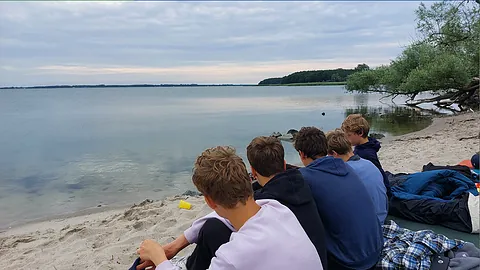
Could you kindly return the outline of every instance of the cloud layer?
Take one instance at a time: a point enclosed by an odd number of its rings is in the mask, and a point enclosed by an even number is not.
[[[372,66],[387,63],[401,51],[403,46],[414,39],[414,12],[419,2],[222,2],[55,2],[1,2],[0,33],[0,86],[21,85],[114,83],[255,83],[267,77],[281,76],[298,70],[351,67],[364,62]]]

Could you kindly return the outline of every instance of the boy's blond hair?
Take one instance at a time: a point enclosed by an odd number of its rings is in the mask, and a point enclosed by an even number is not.
[[[334,151],[339,155],[343,155],[347,154],[352,151],[352,145],[348,139],[347,140],[346,134],[342,130],[337,128],[337,129],[328,132],[326,135],[328,147],[328,155],[332,155]]]
[[[360,135],[361,133],[363,138],[367,138],[368,136],[370,127],[368,121],[364,118],[363,118],[361,114],[350,114],[343,122],[341,128],[344,132],[352,132]]]
[[[253,191],[250,179],[243,160],[237,155],[234,147],[224,146],[219,146],[207,149],[196,159],[192,179],[194,184],[203,195],[210,197],[216,203],[226,208],[234,208],[239,202],[245,204],[249,197],[253,197]]]

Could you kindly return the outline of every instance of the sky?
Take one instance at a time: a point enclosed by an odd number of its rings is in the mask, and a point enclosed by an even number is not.
[[[296,71],[338,68],[352,68],[363,62],[372,67],[390,63],[415,37],[415,11],[419,2],[186,2],[65,2],[61,1],[43,2],[2,2],[0,8],[0,86],[20,86],[70,84],[197,83],[236,83],[255,84],[268,77],[280,77]]]

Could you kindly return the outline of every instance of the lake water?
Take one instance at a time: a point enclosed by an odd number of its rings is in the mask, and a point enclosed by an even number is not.
[[[381,95],[347,94],[342,86],[319,86],[315,87],[215,87],[52,89],[24,90],[0,90],[0,227],[9,226],[28,220],[72,212],[100,205],[123,205],[141,201],[146,198],[159,199],[167,195],[183,193],[186,189],[194,189],[191,180],[192,165],[197,155],[206,148],[218,145],[233,145],[241,156],[245,157],[245,148],[252,138],[259,135],[269,135],[276,130],[283,133],[292,128],[298,129],[303,126],[318,126],[326,131],[338,127],[348,113],[361,112],[367,115],[373,126],[372,131],[396,135],[422,129],[431,122],[412,110],[380,102]],[[285,143],[287,162],[299,163],[298,155],[289,143]]]

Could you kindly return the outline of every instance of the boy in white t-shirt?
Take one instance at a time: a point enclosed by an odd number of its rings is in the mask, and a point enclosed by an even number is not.
[[[323,269],[321,261],[315,248],[293,213],[286,207],[274,200],[254,200],[252,187],[245,165],[240,157],[236,155],[233,148],[220,146],[206,150],[197,158],[192,179],[196,187],[204,195],[206,203],[216,212],[202,219],[211,218],[222,221],[224,225],[233,229],[229,242],[220,246],[211,262],[209,269],[213,270],[220,269],[252,270],[269,269],[285,270],[290,269],[319,270]],[[151,261],[156,266],[156,270],[172,270],[177,268],[167,259],[165,251],[161,245],[152,240],[145,240],[137,251],[142,261]]]

